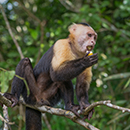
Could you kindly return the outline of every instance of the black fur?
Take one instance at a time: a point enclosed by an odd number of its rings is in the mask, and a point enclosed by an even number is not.
[[[86,23],[76,23],[78,24],[82,24],[82,25],[90,27],[90,25]]]

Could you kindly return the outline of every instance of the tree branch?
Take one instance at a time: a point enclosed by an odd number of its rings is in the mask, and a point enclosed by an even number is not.
[[[124,113],[125,112],[129,112],[130,114],[130,109],[122,107],[112,104],[110,100],[105,100],[107,101],[100,101],[93,103],[88,107],[87,107],[83,113],[83,115],[85,115],[93,108],[99,105],[104,105],[111,108],[122,111]]]
[[[9,23],[3,8],[1,4],[0,3],[0,8],[2,12],[2,14],[4,18],[6,25],[10,35],[11,35],[12,38],[14,42],[19,53],[22,60],[24,58],[23,54],[19,45],[17,41],[14,36]]]
[[[47,125],[48,130],[52,130],[51,126],[47,118],[46,113],[44,113],[42,114],[43,120],[44,120],[46,125]]]
[[[20,100],[19,103],[25,105],[23,106],[29,107],[36,110],[40,111],[42,113],[47,113],[45,112],[52,114],[60,116],[62,116],[66,117],[70,119],[74,122],[84,127],[89,130],[98,130],[100,129],[96,128],[87,122],[82,120],[82,119],[77,117],[73,112],[64,110],[60,108],[55,108],[47,106],[43,106],[39,107],[35,105],[36,106],[34,106],[27,104],[22,100]],[[82,114],[85,115],[93,108],[99,105],[104,105],[111,108],[122,111],[123,113],[125,112],[129,112],[130,114],[130,109],[122,107],[112,104],[110,100],[105,100],[107,101],[100,101],[93,103],[88,107],[85,110]],[[3,93],[0,93],[0,102],[3,104],[8,105],[6,106],[10,107],[12,103],[1,94]],[[80,114],[80,109],[79,112]]]
[[[0,103],[1,103],[7,106],[8,107],[10,107],[12,105],[11,101],[4,97],[2,93],[0,91]]]
[[[55,108],[47,106],[43,106],[39,107],[38,106],[34,106],[27,104],[22,100],[20,100],[19,103],[25,105],[23,106],[29,107],[36,110],[40,111],[42,113],[47,113],[45,112],[52,114],[60,116],[62,116],[66,117],[70,119],[74,122],[84,127],[89,130],[99,130],[99,129],[93,126],[87,122],[83,121],[82,119],[77,117],[73,112],[64,110],[60,108]],[[10,107],[12,103],[11,104],[10,100],[6,99],[2,94],[1,92],[0,94],[0,102],[3,104],[8,105],[6,106]]]
[[[3,117],[2,116],[0,113],[0,117],[1,121],[5,122],[7,124],[12,125],[16,123],[14,122],[9,122]]]

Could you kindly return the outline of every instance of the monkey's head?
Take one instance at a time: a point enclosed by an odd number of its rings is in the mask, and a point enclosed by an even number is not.
[[[96,43],[97,38],[97,34],[92,27],[87,24],[83,23],[78,23],[80,24],[73,24],[69,27],[69,31],[70,33],[69,37],[71,41],[69,42],[72,42],[74,45],[76,50],[83,54],[86,54],[87,51],[92,51]]]

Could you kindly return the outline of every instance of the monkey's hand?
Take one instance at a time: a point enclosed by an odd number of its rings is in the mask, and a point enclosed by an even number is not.
[[[98,57],[97,53],[94,54],[89,56],[87,55],[84,56],[82,61],[82,65],[86,68],[91,66],[97,63],[98,61]]]
[[[8,93],[4,93],[4,97],[5,97],[11,101],[12,103],[11,107],[13,107],[18,104],[18,99],[12,94]]]
[[[84,115],[83,120],[87,119],[90,120],[91,119],[94,112],[94,108],[90,110],[87,115]],[[81,115],[82,113],[90,104],[88,103],[89,104],[85,104],[81,106],[80,111],[81,109]]]

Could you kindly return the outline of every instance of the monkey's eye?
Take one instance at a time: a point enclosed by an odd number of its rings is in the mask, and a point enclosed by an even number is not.
[[[98,37],[94,36],[94,40],[98,39],[96,38]]]
[[[93,36],[91,35],[93,34],[88,34],[89,37]]]

